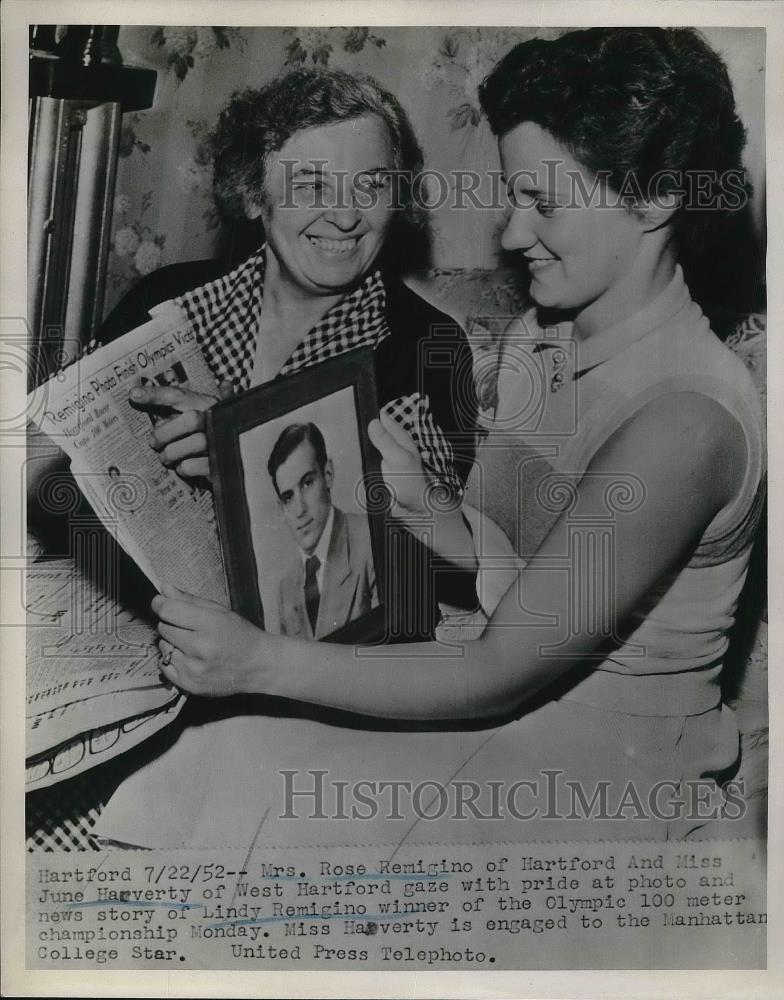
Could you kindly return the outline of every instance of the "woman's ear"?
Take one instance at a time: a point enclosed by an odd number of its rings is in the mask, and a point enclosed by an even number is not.
[[[681,197],[679,193],[667,193],[661,195],[657,195],[655,199],[645,202],[639,209],[643,231],[647,233],[654,232],[662,228],[671,221],[675,213],[679,210],[681,203]]]
[[[261,206],[257,199],[246,193],[243,198],[245,216],[249,220],[256,220],[261,216],[262,210]]]

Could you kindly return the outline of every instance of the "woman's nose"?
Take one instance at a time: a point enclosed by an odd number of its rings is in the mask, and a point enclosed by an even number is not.
[[[352,204],[331,207],[326,214],[326,219],[343,232],[349,232],[356,227],[360,219],[360,213],[356,206]]]
[[[534,230],[533,224],[534,220],[532,211],[528,208],[513,208],[501,237],[501,244],[504,249],[509,251],[516,250],[524,250],[528,249],[536,244],[538,237]]]

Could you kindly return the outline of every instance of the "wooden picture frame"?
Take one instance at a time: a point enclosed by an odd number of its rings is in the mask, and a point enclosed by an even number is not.
[[[380,457],[367,438],[367,424],[378,415],[372,349],[364,348],[346,353],[288,377],[277,379],[217,404],[208,412],[207,433],[218,526],[232,608],[250,621],[273,632],[326,641],[349,643],[369,642],[382,636],[385,626],[383,553],[386,494],[381,488]],[[300,520],[284,507],[294,492],[287,489],[282,497],[270,472],[271,443],[293,424],[318,426],[325,444],[328,464],[320,484],[322,505],[306,524],[311,543],[324,510],[324,489],[334,510],[328,559],[324,559],[316,625],[306,616],[302,580],[297,581],[298,561],[304,575],[307,553],[302,545]],[[295,450],[300,458],[307,454],[315,461],[315,448],[305,440]],[[270,504],[276,502],[283,512],[274,524]],[[274,475],[278,478],[295,465],[284,462]],[[344,511],[341,505],[353,497],[354,509]],[[341,568],[329,576],[332,559]],[[297,486],[297,504],[305,492]],[[360,518],[366,518],[366,538]],[[278,605],[272,607],[277,587]]]

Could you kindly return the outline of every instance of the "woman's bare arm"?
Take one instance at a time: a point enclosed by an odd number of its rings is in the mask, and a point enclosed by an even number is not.
[[[621,623],[661,578],[685,562],[711,519],[737,494],[745,464],[745,442],[741,428],[725,410],[706,397],[682,392],[649,403],[603,446],[582,478],[570,517],[562,516],[512,588],[506,593],[482,639],[455,646],[433,643],[375,648],[370,655],[354,648],[267,635],[224,608],[172,595],[154,599],[162,637],[176,649],[167,672],[177,685],[197,693],[218,695],[245,691],[271,694],[380,717],[422,719],[485,717],[509,711],[579,663],[598,653],[608,631],[569,628],[576,610],[584,620],[593,605],[595,621]],[[642,501],[631,510],[613,514],[614,556],[608,568],[589,537],[597,517],[607,518],[606,490],[612,480],[642,483]],[[584,588],[569,585],[569,573],[593,582]],[[612,573],[611,587],[596,585],[598,572]],[[584,555],[579,569],[568,557],[579,548]],[[549,616],[533,624],[532,613]],[[557,644],[557,657],[543,651]]]
[[[432,490],[430,478],[425,471],[416,445],[410,435],[389,415],[384,413],[369,425],[369,435],[371,442],[381,454],[381,471],[393,501],[392,513],[407,527],[413,523],[416,533],[421,530],[424,516],[431,529],[428,544],[434,554],[461,568],[476,571],[477,563],[474,541],[466,521],[461,512],[460,498],[449,498],[452,502],[445,502],[444,491],[440,486]]]

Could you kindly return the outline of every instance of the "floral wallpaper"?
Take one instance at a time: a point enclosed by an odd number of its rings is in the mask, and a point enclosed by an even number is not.
[[[284,33],[292,39],[286,44],[286,66],[293,66],[311,63],[318,65],[327,66],[336,43],[342,46],[343,51],[353,54],[361,53],[367,43],[379,49],[386,45],[386,38],[372,33],[368,27],[352,27],[340,29],[328,29],[300,27],[284,29]]]
[[[451,28],[442,38],[429,66],[424,75],[424,82],[434,89],[442,98],[447,97],[451,105],[446,112],[453,130],[480,126],[481,114],[478,99],[478,88],[489,71],[514,45],[523,40],[522,36],[555,37],[565,29],[543,29],[522,32],[517,28]]]
[[[172,68],[179,82],[183,81],[197,60],[208,58],[217,50],[231,48],[233,42],[235,48],[242,52],[245,46],[245,38],[239,29],[222,27],[198,28],[168,26],[156,28],[150,35],[149,44],[165,51],[167,60],[167,67]]]
[[[475,102],[478,83],[508,47],[535,33],[533,29],[343,28],[148,27],[122,27],[118,44],[126,62],[153,67],[158,71],[156,98],[152,109],[123,116],[106,304],[107,311],[143,275],[164,264],[215,255],[221,227],[211,194],[211,169],[203,141],[225,102],[236,88],[263,83],[286,69],[301,65],[327,66],[370,73],[397,95],[410,114],[424,151],[428,168],[448,173],[455,165],[483,170],[497,167],[495,145]],[[446,266],[492,266],[499,213],[490,211],[470,220],[467,212],[452,213],[447,206],[434,210],[434,263]]]
[[[140,277],[164,264],[214,256],[219,252],[220,224],[211,193],[211,170],[204,140],[229,96],[237,89],[262,84],[291,67],[313,65],[369,73],[395,94],[409,113],[424,151],[426,168],[452,179],[454,169],[475,170],[484,175],[499,167],[495,142],[478,108],[477,89],[482,79],[513,44],[535,35],[551,37],[567,29],[488,27],[293,27],[269,28],[134,26],[120,29],[119,46],[125,62],[157,69],[158,79],[153,108],[123,116],[105,307],[107,312]],[[709,29],[709,40],[723,52],[733,75],[741,114],[749,127],[749,166],[758,192],[764,191],[764,143],[761,129],[764,88],[764,33]],[[433,265],[450,268],[493,268],[497,262],[497,234],[503,219],[499,209],[450,208],[449,197],[433,209]]]

